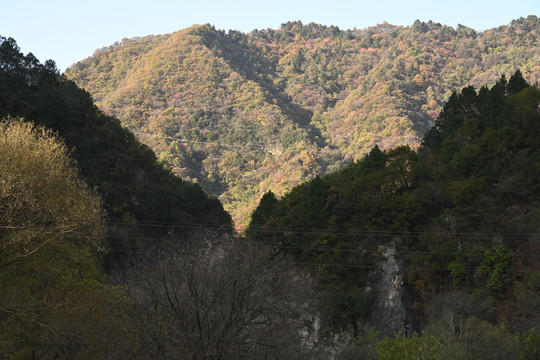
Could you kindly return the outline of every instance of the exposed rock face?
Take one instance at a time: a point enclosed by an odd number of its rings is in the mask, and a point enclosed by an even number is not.
[[[406,333],[410,331],[411,320],[407,308],[409,295],[406,283],[406,271],[401,253],[403,246],[402,242],[398,237],[390,242],[379,246],[378,251],[382,258],[377,264],[377,268],[370,273],[367,285],[365,289],[367,303],[372,312],[363,324],[364,330],[376,331],[382,337],[392,336],[396,332],[402,331]],[[341,350],[357,336],[352,328],[344,329],[340,332],[325,332],[319,314],[310,313],[311,308],[306,308],[306,312],[302,317],[305,326],[302,332],[303,345],[312,351],[314,359],[336,359]]]
[[[371,275],[371,281],[372,287],[366,289],[368,297],[372,300],[372,309],[371,316],[365,326],[378,331],[381,336],[390,336],[394,333],[401,330],[406,331],[409,318],[406,308],[405,301],[406,290],[405,285],[405,272],[402,258],[400,252],[401,242],[399,239],[395,239],[388,244],[381,245],[379,249],[384,259],[378,264],[379,266]]]

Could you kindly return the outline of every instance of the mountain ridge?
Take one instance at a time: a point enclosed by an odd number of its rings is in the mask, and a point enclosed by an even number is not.
[[[384,23],[367,29],[355,31],[298,22],[284,23],[279,30],[255,30],[250,33],[217,30],[211,25],[194,26],[171,34],[124,40],[110,47],[97,50],[93,56],[78,63],[66,71],[66,76],[91,93],[98,104],[106,113],[117,117],[144,142],[156,151],[160,159],[169,163],[176,174],[189,180],[198,181],[204,189],[221,200],[239,227],[244,224],[258,199],[270,189],[280,196],[300,182],[338,170],[352,160],[359,159],[377,144],[386,150],[402,144],[416,145],[434,121],[443,103],[453,91],[470,84],[477,88],[496,81],[502,73],[511,73],[519,67],[529,82],[536,83],[540,77],[537,16],[528,16],[501,27],[478,32],[463,26],[454,28],[431,22],[416,22],[407,28]]]

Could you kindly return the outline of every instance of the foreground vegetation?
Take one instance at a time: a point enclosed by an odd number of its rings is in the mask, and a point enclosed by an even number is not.
[[[141,246],[106,275],[101,264],[106,251],[106,221],[100,197],[81,180],[65,145],[49,131],[18,119],[7,118],[0,125],[0,356],[7,359],[216,359],[244,359],[247,353],[251,359],[274,357],[302,358],[305,353],[301,346],[299,317],[309,289],[300,273],[293,274],[291,265],[283,257],[277,258],[263,248],[248,243],[223,241],[208,244],[211,239],[200,234],[181,237],[170,235]]]

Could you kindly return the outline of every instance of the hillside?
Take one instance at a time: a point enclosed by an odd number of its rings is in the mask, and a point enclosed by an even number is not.
[[[247,34],[234,31],[224,32],[209,25],[197,26],[166,35],[127,39],[96,51],[93,56],[78,63],[66,71],[66,76],[88,91],[104,113],[117,117],[181,177],[199,182],[202,188],[219,198],[241,228],[258,199],[270,189],[280,196],[302,181],[338,170],[351,160],[360,159],[376,144],[385,150],[404,144],[417,145],[452,92],[468,84],[477,88],[495,81],[503,74],[520,69],[527,81],[535,84],[540,78],[539,18],[530,16],[480,33],[464,26],[454,28],[436,23],[418,21],[407,27],[394,26],[386,23],[360,30],[342,30],[338,28],[289,21],[279,29],[256,30]]]
[[[347,166],[341,171],[303,183],[279,199],[270,192],[265,195],[254,213],[246,233],[248,237],[272,245],[276,253],[287,252],[312,270],[319,282],[323,321],[337,328],[354,328],[357,334],[367,330],[377,305],[374,275],[387,257],[382,250],[393,245],[404,264],[399,275],[407,291],[394,293],[408,310],[408,316],[399,329],[417,331],[422,337],[406,337],[404,333],[394,339],[394,354],[408,352],[408,358],[441,358],[498,358],[531,358],[537,358],[540,344],[538,306],[540,302],[539,272],[540,174],[540,89],[528,85],[517,71],[508,81],[504,76],[490,88],[482,87],[478,92],[467,86],[449,98],[435,124],[427,133],[416,152],[405,146],[386,151],[376,147],[364,158]],[[362,354],[374,339],[360,337],[351,353]]]
[[[204,226],[216,229],[231,230],[231,219],[217,199],[209,196],[197,185],[180,179],[158,161],[153,151],[136,139],[132,133],[121,126],[118,120],[102,113],[94,104],[89,94],[58,73],[52,60],[41,64],[32,54],[22,55],[14,39],[0,38],[0,119],[18,117],[56,132],[65,143],[76,162],[82,178],[91,188],[95,188],[102,198],[107,215],[110,244],[114,255],[125,252],[126,248],[133,248],[139,239],[172,232],[173,223],[178,231]]]

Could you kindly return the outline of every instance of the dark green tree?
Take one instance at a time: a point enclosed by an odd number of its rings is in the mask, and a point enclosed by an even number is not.
[[[522,74],[520,70],[517,70],[510,78],[506,86],[506,89],[509,94],[516,94],[525,89],[529,87],[529,85],[525,79],[524,79]]]
[[[266,224],[270,219],[271,221],[272,214],[277,205],[278,201],[272,191],[268,191],[268,192],[264,194],[260,201],[258,206],[251,216],[251,220],[248,227],[252,228],[255,227],[260,228]]]

